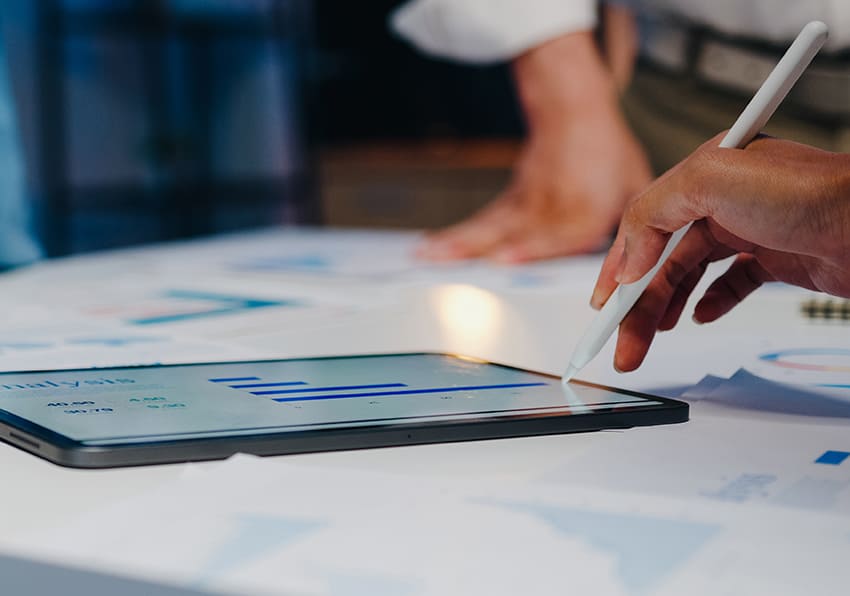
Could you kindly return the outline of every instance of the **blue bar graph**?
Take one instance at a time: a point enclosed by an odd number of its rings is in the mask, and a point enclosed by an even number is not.
[[[233,389],[242,390],[247,394],[262,397],[270,397],[271,401],[282,403],[361,398],[449,393],[548,386],[546,382],[512,383],[422,388],[411,388],[407,383],[398,382],[362,384],[356,385],[312,386],[307,381],[280,381],[247,376],[208,379],[213,383],[224,384]]]
[[[301,393],[329,391],[357,390],[366,389],[375,389],[401,387],[407,387],[408,385],[401,383],[388,383],[384,384],[358,385],[322,387],[303,389],[276,390],[264,391],[252,391],[251,393],[255,395],[275,395]],[[265,385],[254,385],[254,387],[261,387]],[[277,384],[268,384],[265,386],[273,386]],[[284,382],[278,385],[285,385]],[[244,388],[249,386],[240,386]],[[237,386],[232,387],[237,388]]]
[[[446,393],[466,391],[473,391],[530,387],[541,386],[545,386],[548,384],[539,382],[537,383],[527,383],[473,386],[463,386],[417,389],[397,391],[379,392],[351,393],[338,394],[310,395],[282,398],[273,398],[273,401],[282,403],[304,401],[330,400],[369,397],[378,397],[400,395],[408,395],[442,393]]]
[[[209,379],[210,382],[217,383],[244,382],[242,381],[256,381],[261,380],[260,378],[255,376],[249,377],[241,377],[223,378],[219,378]]]
[[[292,381],[288,382],[257,383],[240,384],[229,386],[235,389],[245,389],[269,387],[279,387],[292,386],[307,385],[307,383],[303,381]]]

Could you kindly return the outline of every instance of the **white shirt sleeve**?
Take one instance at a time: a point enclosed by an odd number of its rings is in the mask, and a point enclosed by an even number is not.
[[[825,48],[830,51],[835,51],[850,48],[850,0],[638,0],[638,6],[645,10],[677,15],[697,24],[704,25],[726,34],[754,38],[784,45],[791,41],[808,21],[817,19],[823,21],[829,26],[830,32]]]
[[[391,23],[394,30],[424,52],[435,56],[477,63],[495,62],[510,59],[539,44],[566,33],[595,28],[597,19],[597,0],[411,0],[393,13]]]

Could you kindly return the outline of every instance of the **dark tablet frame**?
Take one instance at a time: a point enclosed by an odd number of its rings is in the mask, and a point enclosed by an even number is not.
[[[578,414],[508,413],[504,416],[458,421],[434,421],[377,425],[365,427],[336,428],[222,437],[192,438],[162,441],[122,443],[106,446],[92,446],[69,438],[0,408],[0,440],[60,465],[77,468],[103,468],[224,459],[239,452],[264,456],[409,445],[546,435],[687,422],[689,415],[689,404],[679,401],[573,379],[572,383],[655,401],[660,403],[600,409]],[[427,355],[461,358],[559,380],[556,376],[450,353],[432,352],[415,352],[321,357],[97,368],[101,371],[343,359]],[[22,374],[52,372],[91,372],[94,368],[47,371],[25,371],[0,373],[0,380],[7,374]]]

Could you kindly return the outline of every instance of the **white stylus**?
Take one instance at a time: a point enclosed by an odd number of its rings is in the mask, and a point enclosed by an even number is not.
[[[724,148],[743,148],[759,133],[828,38],[828,28],[823,22],[813,21],[806,25],[753,97],[719,145]],[[690,228],[692,224],[688,224],[672,234],[656,265],[638,281],[618,287],[592,322],[577,345],[562,379],[565,384],[581,369],[597,355],[670,255]]]

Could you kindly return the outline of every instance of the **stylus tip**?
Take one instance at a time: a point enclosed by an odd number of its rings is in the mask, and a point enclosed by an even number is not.
[[[572,364],[570,364],[565,372],[562,377],[562,383],[567,384],[579,370],[577,367]]]

